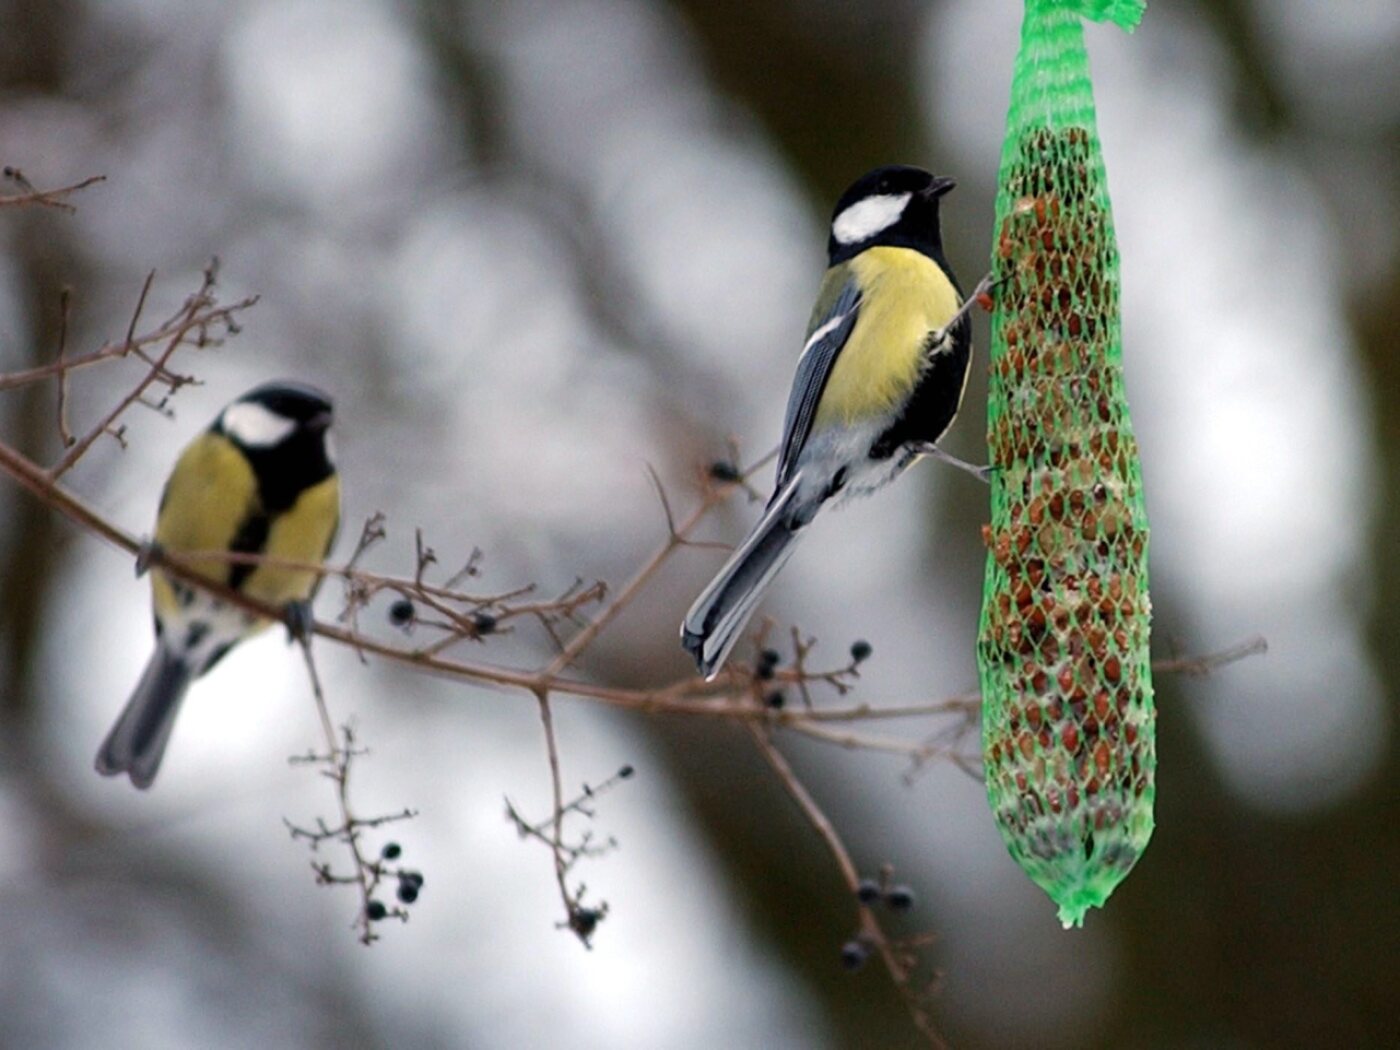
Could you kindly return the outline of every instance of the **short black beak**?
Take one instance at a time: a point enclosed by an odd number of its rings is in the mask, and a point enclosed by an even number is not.
[[[945,176],[935,176],[920,194],[927,199],[934,199],[945,194],[956,186],[956,182],[953,178]]]
[[[333,420],[333,412],[328,409],[318,412],[307,420],[306,425],[307,429],[316,432],[323,432],[329,429]]]

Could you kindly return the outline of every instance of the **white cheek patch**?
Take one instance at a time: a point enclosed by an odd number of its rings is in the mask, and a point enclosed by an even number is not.
[[[848,207],[836,216],[832,224],[832,233],[838,243],[848,245],[865,241],[896,223],[902,215],[913,194],[904,193],[895,195],[878,195],[867,197]]]
[[[266,448],[278,445],[296,429],[296,422],[275,413],[255,402],[238,402],[228,407],[222,415],[222,427],[225,433],[242,445],[253,448]]]

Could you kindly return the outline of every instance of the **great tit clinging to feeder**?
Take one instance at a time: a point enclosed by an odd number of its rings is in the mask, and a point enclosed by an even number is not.
[[[339,524],[340,492],[329,436],[333,405],[323,392],[300,383],[276,382],[256,387],[226,407],[213,423],[185,448],[163,488],[153,543],[158,550],[175,553],[204,551],[259,554],[294,562],[318,563],[328,554]],[[128,774],[137,788],[149,788],[160,765],[181,701],[192,682],[212,668],[235,644],[269,625],[268,621],[211,597],[156,567],[151,572],[157,648],[128,703],[97,754],[96,769],[104,775]],[[313,593],[317,575],[309,571],[211,560],[193,563],[196,572],[251,597],[295,612]]]
[[[775,489],[762,518],[691,607],[681,626],[682,643],[707,678],[717,674],[769,584],[792,552],[795,541],[827,502],[867,494],[889,482],[923,454],[935,455],[968,468],[936,447],[958,413],[969,370],[972,334],[959,286],[942,252],[938,201],[955,183],[912,166],[887,166],[870,171],[846,190],[835,207],[828,242],[829,267],[821,284],[790,394],[780,446]]]

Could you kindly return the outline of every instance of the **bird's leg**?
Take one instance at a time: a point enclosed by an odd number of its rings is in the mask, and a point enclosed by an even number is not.
[[[970,312],[983,296],[988,294],[1000,281],[994,278],[993,274],[989,272],[979,282],[971,294],[966,298],[952,317],[938,330],[934,333],[929,344],[933,347],[941,346],[955,325]]]
[[[314,626],[314,616],[310,600],[289,601],[283,608],[283,621],[287,629],[289,642],[304,643],[309,637]]]
[[[940,460],[952,466],[965,471],[976,477],[984,483],[990,484],[991,477],[997,468],[993,465],[980,466],[964,461],[941,449],[935,442],[921,442],[910,446],[917,454],[928,455]]]
[[[159,563],[163,556],[163,547],[153,539],[148,539],[143,541],[137,549],[135,563],[135,574],[138,579],[147,573],[153,564]]]

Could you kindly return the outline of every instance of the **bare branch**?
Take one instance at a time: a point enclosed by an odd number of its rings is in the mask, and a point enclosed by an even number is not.
[[[77,209],[64,198],[96,184],[106,181],[106,175],[92,176],[70,185],[50,190],[42,191],[36,190],[17,167],[5,166],[2,175],[20,185],[24,192],[13,195],[0,194],[0,208],[29,206],[33,205],[53,208],[71,214]]]
[[[933,1047],[946,1046],[934,1025],[929,1007],[927,990],[917,988],[914,983],[915,963],[906,958],[899,945],[886,935],[874,911],[856,897],[861,880],[858,870],[834,825],[760,726],[749,724],[748,729],[760,752],[824,843],[836,863],[848,891],[855,902],[861,940],[875,949],[906,1006],[915,1025]]]

